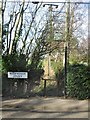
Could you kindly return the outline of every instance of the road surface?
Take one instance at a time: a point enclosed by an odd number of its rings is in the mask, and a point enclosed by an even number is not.
[[[88,118],[88,100],[80,100],[64,99],[59,98],[55,97],[53,98],[37,97],[33,97],[35,98],[23,99],[18,99],[8,100],[4,100],[2,103],[3,112],[2,113],[2,118]]]

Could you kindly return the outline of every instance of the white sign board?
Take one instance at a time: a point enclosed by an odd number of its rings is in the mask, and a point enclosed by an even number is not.
[[[28,73],[26,72],[8,72],[8,78],[28,78]]]

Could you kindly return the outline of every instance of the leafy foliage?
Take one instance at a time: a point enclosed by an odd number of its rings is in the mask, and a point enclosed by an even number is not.
[[[79,99],[85,99],[90,97],[90,93],[89,92],[90,88],[89,73],[89,66],[85,66],[84,64],[74,64],[70,66],[69,67],[68,77],[67,86],[67,92],[68,96],[73,97],[75,97]]]
[[[27,66],[28,71],[29,75],[29,79],[34,80],[38,80],[36,81],[40,80],[41,76],[44,74],[44,70],[42,68],[42,63],[39,62],[36,66],[36,64],[31,64]]]
[[[63,64],[60,60],[56,62],[55,61],[51,61],[51,64],[55,72],[55,75],[57,75],[59,71],[62,71],[63,65]]]
[[[83,64],[79,64],[75,63],[77,64],[73,64],[68,67],[67,80],[66,82],[67,92],[68,97],[71,97],[79,99],[85,99],[90,98],[90,92],[89,94],[90,89],[89,72],[90,66],[87,66]],[[63,75],[65,75],[64,72],[64,68],[61,68],[63,69],[57,71],[56,73],[56,77],[58,81],[59,80],[63,82],[65,76]]]
[[[17,54],[6,55],[2,57],[3,73],[4,72],[5,73],[9,71],[23,71],[24,70],[25,72],[26,68],[26,63],[27,65],[26,59],[24,54],[19,55],[16,53]]]

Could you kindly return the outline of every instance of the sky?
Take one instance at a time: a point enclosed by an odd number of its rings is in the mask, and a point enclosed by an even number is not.
[[[86,18],[84,18],[84,22],[85,21],[82,27],[82,31],[86,31],[83,33],[86,33],[82,35],[86,37],[87,37],[88,31],[88,22],[87,24],[88,20],[88,13]],[[67,0],[30,0],[31,1],[29,2],[34,1],[41,1],[45,2],[43,1],[48,2],[53,2],[51,3],[56,2],[54,3],[59,2],[63,2]],[[89,2],[89,0],[72,0],[70,1],[79,2]],[[14,2],[19,1],[23,1],[21,0],[6,0],[9,1],[16,1]],[[24,1],[30,1],[28,0],[26,0]],[[7,17],[5,16],[5,18],[9,18]],[[6,11],[8,11],[7,9]],[[41,14],[40,15],[41,17]],[[39,16],[38,15],[38,17],[39,17]]]
[[[47,2],[64,2],[69,0],[30,0],[30,2],[34,1]],[[70,0],[71,2],[75,1],[73,2],[90,2],[90,0]],[[9,1],[23,1],[21,0],[6,0]],[[24,0],[27,1],[29,0]]]

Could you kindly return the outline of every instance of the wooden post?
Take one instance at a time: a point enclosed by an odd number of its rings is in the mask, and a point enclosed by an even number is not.
[[[44,80],[44,96],[46,96],[46,80]]]
[[[67,76],[67,45],[65,48],[65,72],[64,70],[65,74],[64,85],[64,95],[66,99],[66,88]]]
[[[59,96],[59,80],[57,80],[57,96]]]
[[[69,51],[70,37],[70,27],[69,29],[70,25],[70,3],[68,3],[66,7],[66,20],[65,33],[65,72],[64,70],[65,74],[64,85],[64,96],[66,99],[67,88],[66,90],[67,84],[67,74],[69,63]],[[68,0],[69,2],[71,1],[69,0]]]

